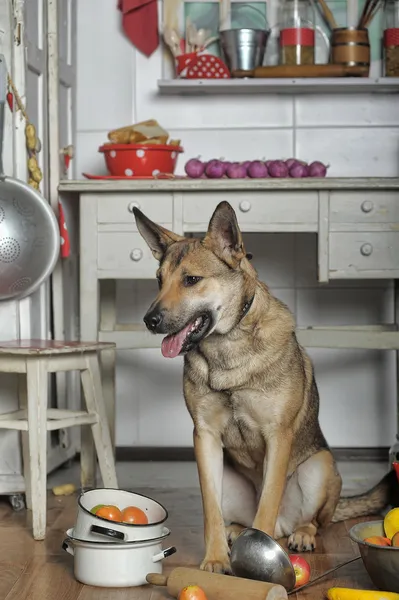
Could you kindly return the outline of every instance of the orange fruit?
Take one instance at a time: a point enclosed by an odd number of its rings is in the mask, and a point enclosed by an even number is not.
[[[148,524],[148,518],[144,511],[137,507],[133,506],[129,506],[122,511],[122,522],[132,524],[141,525]]]
[[[96,515],[96,516],[101,517],[108,520],[116,522],[122,522],[122,514],[120,510],[116,506],[112,505],[105,505],[97,510]]]
[[[367,543],[383,546],[391,546],[391,542],[388,538],[380,536],[372,536],[365,539],[363,540]]]
[[[179,594],[178,600],[207,600],[206,595],[202,588],[196,585],[189,585],[182,589]]]

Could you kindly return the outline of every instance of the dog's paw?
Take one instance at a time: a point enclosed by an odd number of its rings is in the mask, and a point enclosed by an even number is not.
[[[293,551],[297,552],[301,552],[314,551],[316,547],[316,543],[315,536],[304,532],[299,531],[293,533],[288,539],[288,548]]]
[[[240,534],[245,528],[244,526],[237,524],[232,524],[230,525],[225,527],[226,537],[228,543],[230,547]]]
[[[222,574],[231,574],[231,569],[230,560],[227,555],[215,558],[210,558],[206,557],[200,565],[200,569],[205,571]]]

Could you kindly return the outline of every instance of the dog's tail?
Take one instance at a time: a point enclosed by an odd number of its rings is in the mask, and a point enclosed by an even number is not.
[[[377,515],[389,506],[399,507],[399,486],[396,472],[393,470],[386,474],[379,483],[366,493],[350,497],[344,497],[340,499],[333,517],[333,522],[343,521],[347,519]]]

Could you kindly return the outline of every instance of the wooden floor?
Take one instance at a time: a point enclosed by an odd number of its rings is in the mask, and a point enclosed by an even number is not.
[[[35,542],[31,535],[31,520],[29,512],[14,513],[6,500],[0,502],[0,600],[164,600],[168,596],[164,589],[150,587],[119,589],[105,589],[83,586],[73,578],[73,558],[62,550],[62,541],[68,528],[73,527],[76,511],[76,497],[58,498],[50,494],[49,498],[47,539],[43,542]],[[167,524],[172,531],[169,545],[176,545],[178,552],[164,561],[164,569],[166,573],[173,568],[180,565],[197,567],[203,555],[202,517],[200,495],[197,489],[172,490],[164,489],[155,494],[153,490],[134,490],[154,497],[167,507],[170,514]],[[314,576],[358,555],[357,548],[348,537],[348,531],[353,522],[331,525],[318,540],[318,549],[311,555],[307,555]],[[298,600],[323,599],[328,588],[334,585],[369,589],[373,587],[363,567],[361,559],[341,569],[329,578],[298,594],[291,595]]]

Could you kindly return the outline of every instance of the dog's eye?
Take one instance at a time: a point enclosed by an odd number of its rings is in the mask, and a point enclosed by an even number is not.
[[[184,285],[185,287],[189,287],[194,285],[199,282],[202,278],[203,277],[197,276],[185,276],[184,279]]]

